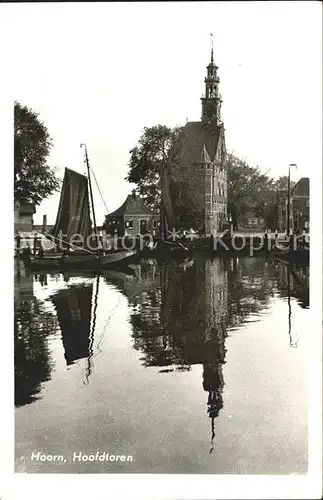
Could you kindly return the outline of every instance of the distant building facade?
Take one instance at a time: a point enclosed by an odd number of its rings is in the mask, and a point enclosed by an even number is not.
[[[22,203],[18,201],[15,201],[14,206],[14,226],[15,232],[19,231],[20,232],[31,232],[33,229],[33,216],[36,212],[34,203]]]
[[[309,178],[303,177],[296,184],[293,188],[291,194],[291,209],[292,227],[294,231],[298,231],[309,230],[310,212],[310,193]]]
[[[159,215],[153,212],[148,208],[140,197],[133,191],[131,195],[128,195],[124,203],[116,210],[105,217],[103,228],[108,234],[122,236],[127,236],[131,235],[136,236],[140,234],[159,234]]]
[[[309,178],[304,177],[299,180],[291,190],[290,195],[290,227],[294,232],[298,231],[309,230],[310,214],[310,197]],[[288,200],[288,195],[287,190],[280,190],[277,194],[278,222],[278,231],[285,231],[287,228],[287,220],[288,216],[287,212]]]
[[[227,179],[225,133],[224,125],[221,119],[221,108],[222,100],[219,91],[220,80],[217,74],[218,68],[214,62],[213,48],[211,54],[211,60],[207,68],[207,74],[205,80],[205,95],[201,98],[202,104],[202,117],[200,122],[189,122],[185,125],[177,146],[178,160],[176,176],[181,184],[183,177],[190,178],[194,186],[194,198],[196,217],[196,225],[200,231],[207,235],[213,234],[217,231],[221,231],[223,224],[227,218]]]
[[[263,227],[264,223],[264,218],[260,217],[253,212],[252,211],[248,211],[243,217],[243,225],[248,228],[259,229]]]

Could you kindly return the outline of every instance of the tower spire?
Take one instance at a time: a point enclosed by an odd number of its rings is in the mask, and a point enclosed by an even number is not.
[[[217,74],[218,67],[214,62],[213,35],[213,33],[210,33],[211,41],[211,61],[207,67],[207,74],[205,80],[205,95],[201,98],[202,102],[202,121],[207,123],[211,122],[216,125],[219,125],[221,121],[221,98],[219,94],[219,86],[220,80]]]
[[[214,64],[214,60],[213,47],[213,33],[210,33],[211,39],[211,63]]]

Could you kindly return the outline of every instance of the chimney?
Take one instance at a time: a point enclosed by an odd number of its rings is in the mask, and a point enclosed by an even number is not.
[[[136,191],[134,188],[132,191],[132,195],[135,200],[136,198]]]
[[[44,234],[47,230],[47,215],[43,215],[42,231]]]

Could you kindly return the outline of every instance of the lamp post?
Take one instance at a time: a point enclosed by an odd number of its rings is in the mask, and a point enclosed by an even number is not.
[[[288,194],[287,201],[287,235],[289,238],[290,232],[290,167],[294,166],[294,167],[298,168],[296,164],[289,164],[288,177],[288,191],[287,196]]]

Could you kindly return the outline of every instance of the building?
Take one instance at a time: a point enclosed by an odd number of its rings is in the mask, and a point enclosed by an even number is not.
[[[309,230],[310,210],[310,193],[309,178],[303,177],[296,184],[293,188],[291,192],[291,219],[293,231],[298,231]]]
[[[291,188],[290,197],[290,229],[296,232],[297,231],[309,230],[310,204],[309,182],[309,178],[302,178]],[[287,190],[280,190],[277,194],[278,220],[278,231],[284,231],[287,229],[287,217],[288,195]]]
[[[221,120],[221,108],[222,100],[219,91],[220,80],[217,74],[218,68],[214,62],[213,47],[211,54],[211,60],[207,68],[207,74],[205,80],[205,95],[201,98],[202,104],[202,116],[201,121],[185,123],[179,140],[179,144],[175,145],[178,151],[177,156],[178,160],[175,166],[175,173],[180,185],[185,186],[185,179],[190,179],[194,186],[193,194],[194,202],[194,211],[196,215],[195,227],[207,236],[221,230],[227,216],[227,182],[225,132],[224,126]],[[176,223],[181,226],[181,220]],[[186,215],[183,213],[182,220]]]
[[[144,234],[153,234],[159,232],[159,215],[153,212],[147,207],[139,196],[133,191],[131,195],[128,195],[124,203],[116,210],[105,217],[105,221],[102,228],[109,234],[113,235],[124,236]]]
[[[15,234],[17,231],[21,232],[31,232],[33,229],[33,214],[36,212],[34,203],[22,203],[18,201],[15,201],[14,206],[14,224]]]
[[[262,217],[257,216],[254,212],[250,211],[248,211],[243,217],[244,225],[245,227],[255,229],[261,229],[263,228],[264,220]]]

